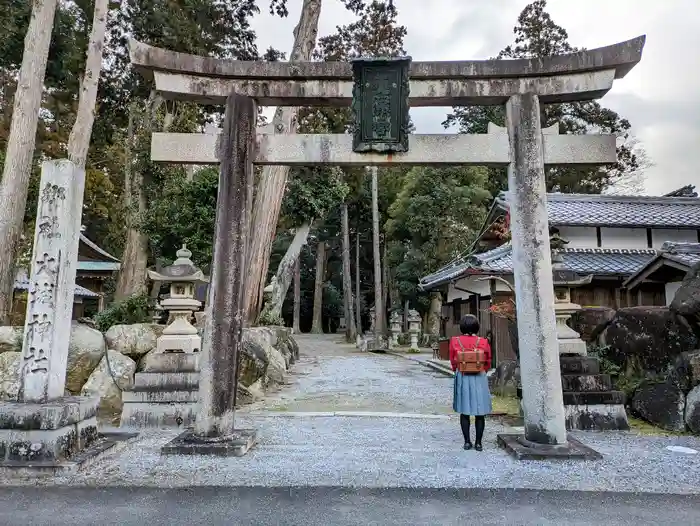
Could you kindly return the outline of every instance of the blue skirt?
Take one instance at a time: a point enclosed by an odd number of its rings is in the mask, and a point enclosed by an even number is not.
[[[463,374],[459,372],[455,372],[454,381],[453,406],[453,410],[458,413],[466,415],[475,416],[488,415],[492,410],[492,405],[486,373],[472,374]]]

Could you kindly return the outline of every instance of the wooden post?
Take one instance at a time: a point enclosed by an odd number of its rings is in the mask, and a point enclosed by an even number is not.
[[[247,245],[249,234],[250,187],[254,184],[253,160],[257,106],[252,98],[232,94],[227,99],[221,154],[222,158],[219,181],[212,270],[207,303],[202,349],[199,389],[199,411],[195,426],[195,434],[200,437],[224,437],[233,435],[235,399],[238,384],[237,367],[242,338],[244,297],[243,292]]]

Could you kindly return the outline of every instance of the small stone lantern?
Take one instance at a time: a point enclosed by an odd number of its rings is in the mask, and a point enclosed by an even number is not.
[[[418,343],[418,337],[421,331],[421,317],[419,313],[415,310],[411,309],[408,313],[408,317],[407,319],[409,327],[408,331],[410,335],[410,350],[416,351],[419,350]]]
[[[390,317],[390,323],[391,341],[392,345],[396,346],[400,345],[398,339],[401,332],[401,314],[397,311],[393,311]]]
[[[555,311],[557,337],[560,354],[575,354],[585,356],[587,352],[586,343],[580,338],[580,334],[566,324],[574,313],[580,311],[582,306],[571,303],[571,288],[588,284],[592,282],[592,275],[581,276],[573,271],[565,269],[561,251],[568,242],[555,231],[550,237],[555,303],[554,307]]]
[[[160,308],[168,311],[172,320],[157,341],[157,353],[198,353],[201,349],[201,339],[196,328],[190,322],[193,312],[200,309],[202,303],[194,299],[195,285],[208,282],[202,271],[193,264],[191,260],[192,253],[184,246],[176,252],[177,258],[173,264],[165,268],[160,273],[149,269],[149,276],[153,281],[170,282],[170,297],[160,302]]]

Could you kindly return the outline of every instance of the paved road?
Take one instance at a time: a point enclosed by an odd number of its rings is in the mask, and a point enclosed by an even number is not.
[[[591,493],[572,493],[555,491],[501,490],[360,490],[325,488],[294,489],[288,488],[200,488],[174,489],[118,488],[34,488],[0,489],[0,523],[4,526],[56,526],[109,525],[130,526],[259,525],[263,526],[436,525],[533,525],[542,526],[566,524],[570,526],[607,524],[640,526],[661,524],[700,525],[700,497]]]

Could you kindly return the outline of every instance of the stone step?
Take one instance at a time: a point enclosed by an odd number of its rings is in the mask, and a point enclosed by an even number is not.
[[[141,366],[143,372],[160,373],[193,372],[199,372],[199,360],[200,354],[172,353],[149,353],[142,359]]]
[[[560,369],[562,374],[600,374],[600,363],[598,358],[587,356],[560,356]]]
[[[141,388],[153,388],[160,389],[164,391],[177,390],[185,390],[189,388],[198,388],[199,380],[199,373],[192,373],[194,372],[184,373],[180,372],[176,373],[150,373],[142,372],[135,374],[134,387],[135,391]]]
[[[602,392],[563,392],[564,405],[625,405],[625,394],[620,391],[606,391]],[[522,389],[518,388],[516,393],[518,398],[522,399]]]
[[[609,374],[569,374],[567,375],[562,375],[562,387],[564,392],[603,392],[612,390],[612,382]]]
[[[171,390],[165,391],[148,388],[126,391],[122,391],[122,399],[124,403],[140,402],[147,403],[170,403],[191,402],[196,403],[198,399],[198,390],[194,389],[186,390]]]
[[[614,430],[629,430],[629,425],[624,405],[620,404],[591,404],[587,405],[565,405],[565,414],[567,430],[593,430],[597,431]]]

